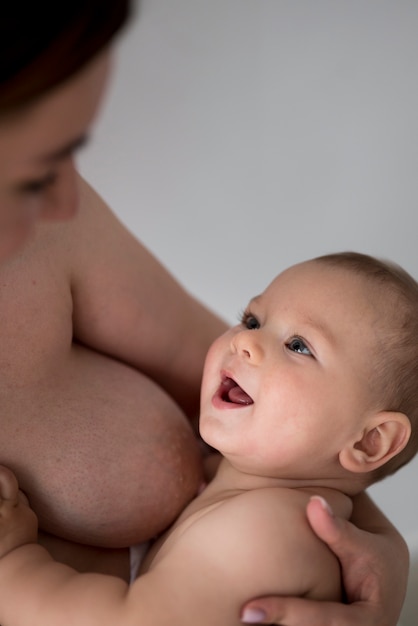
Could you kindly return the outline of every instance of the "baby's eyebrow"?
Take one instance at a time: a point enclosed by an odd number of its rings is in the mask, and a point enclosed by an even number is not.
[[[324,324],[321,320],[315,318],[308,316],[301,321],[305,324],[318,332],[325,337],[325,338],[329,343],[333,344],[337,341],[335,337],[328,325]]]
[[[251,307],[251,305],[259,303],[259,302],[261,299],[261,294],[260,294],[256,296],[252,297],[248,304],[248,307]]]

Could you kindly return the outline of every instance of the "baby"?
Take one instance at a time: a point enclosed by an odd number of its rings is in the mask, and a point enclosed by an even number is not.
[[[418,284],[401,268],[358,253],[343,253],[320,257],[291,267],[273,280],[264,292],[251,300],[239,324],[217,339],[208,352],[202,381],[200,431],[204,440],[223,454],[217,473],[206,489],[188,505],[170,529],[154,543],[141,566],[140,575],[130,586],[120,579],[98,574],[80,573],[53,560],[37,542],[37,521],[12,473],[4,467],[0,473],[0,623],[4,626],[112,625],[229,626],[240,624],[240,608],[249,597],[279,594],[336,600],[343,598],[339,563],[327,547],[313,534],[306,520],[305,508],[309,498],[318,497],[325,507],[327,501],[339,516],[351,517],[351,497],[408,462],[416,452],[417,440],[415,432],[418,415]]]

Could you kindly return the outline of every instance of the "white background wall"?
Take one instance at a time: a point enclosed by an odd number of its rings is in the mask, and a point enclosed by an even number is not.
[[[418,277],[418,1],[409,0],[143,0],[140,13],[119,45],[116,70],[106,104],[100,116],[93,143],[80,158],[80,169],[106,199],[122,220],[174,273],[195,294],[232,322],[250,297],[262,290],[275,274],[290,264],[329,251],[351,249],[391,258]],[[418,526],[418,459],[395,476],[370,489],[376,501],[406,535]]]

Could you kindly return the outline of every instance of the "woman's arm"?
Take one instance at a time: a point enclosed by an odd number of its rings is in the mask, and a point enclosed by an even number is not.
[[[80,210],[75,219],[65,224],[59,244],[70,251],[69,263],[72,269],[73,321],[74,339],[90,348],[132,366],[150,378],[167,392],[191,419],[198,414],[202,371],[207,351],[213,341],[227,329],[227,323],[191,295],[159,260],[125,227],[97,193],[84,180],[80,179]]]
[[[307,516],[314,531],[322,540],[326,542],[341,562],[344,583],[348,604],[321,602],[314,602],[298,598],[281,597],[275,598],[259,598],[246,604],[242,613],[242,622],[247,623],[278,623],[282,626],[371,626],[396,626],[400,614],[406,591],[409,560],[408,550],[405,542],[398,532],[366,494],[361,494],[354,500],[354,510],[351,523],[336,517],[314,497],[307,506]]]

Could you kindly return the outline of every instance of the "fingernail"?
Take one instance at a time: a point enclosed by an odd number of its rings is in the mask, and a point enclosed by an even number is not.
[[[254,624],[262,622],[266,619],[266,613],[262,609],[256,608],[246,608],[243,612],[241,619],[242,622],[245,623]]]
[[[322,507],[331,517],[335,517],[335,515],[332,509],[327,501],[322,497],[318,495],[315,495],[310,498],[310,500],[316,500],[320,503]]]

